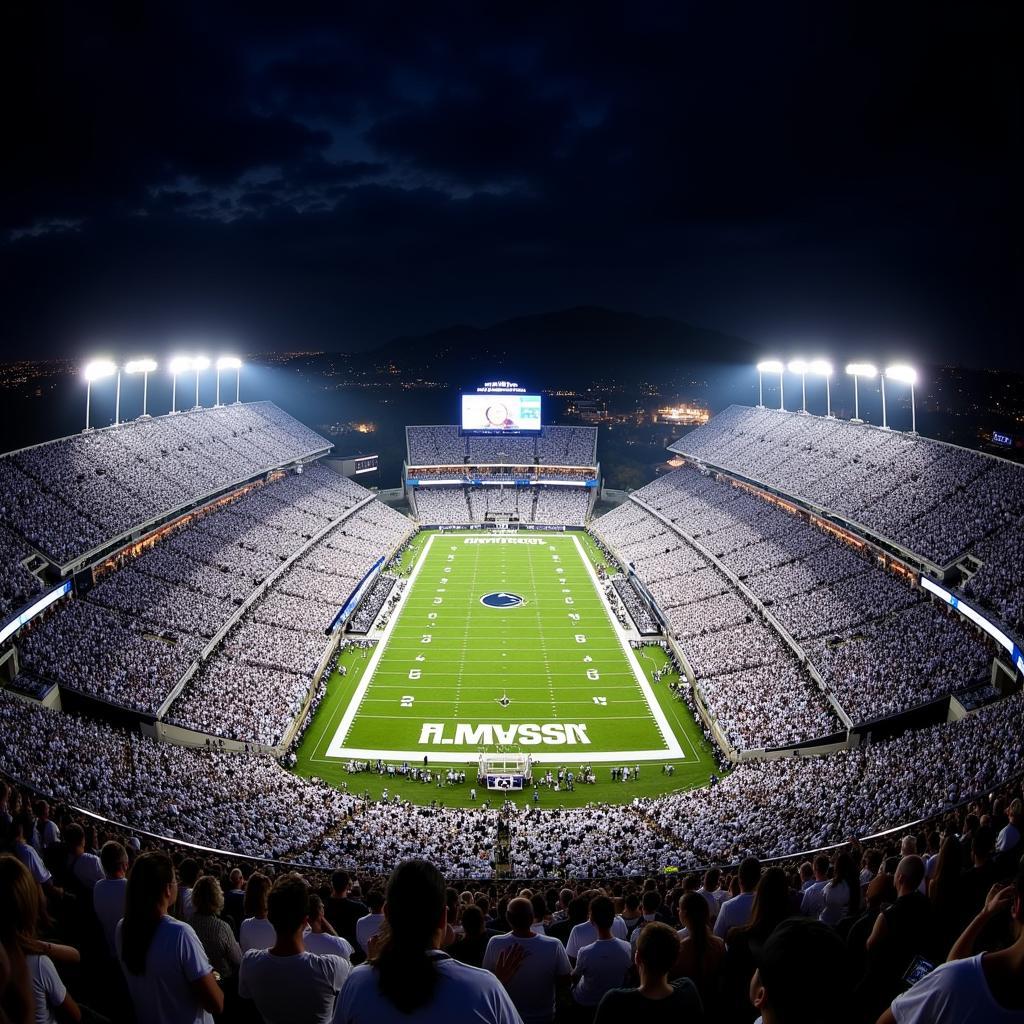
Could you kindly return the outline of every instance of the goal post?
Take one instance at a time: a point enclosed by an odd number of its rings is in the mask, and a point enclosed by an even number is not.
[[[529,754],[513,753],[501,753],[497,754],[481,754],[479,758],[478,779],[489,790],[522,790],[532,779],[532,759]]]

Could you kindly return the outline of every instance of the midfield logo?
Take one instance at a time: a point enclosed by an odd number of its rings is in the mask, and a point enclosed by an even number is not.
[[[446,736],[444,723],[422,723],[419,744],[435,744],[465,746],[488,746],[518,743],[525,745],[590,745],[586,723],[521,723],[504,726],[500,724],[456,724],[453,736]]]
[[[516,607],[526,604],[525,598],[517,594],[505,592],[494,592],[485,595],[480,598],[480,602],[484,605],[491,608],[504,609]]]

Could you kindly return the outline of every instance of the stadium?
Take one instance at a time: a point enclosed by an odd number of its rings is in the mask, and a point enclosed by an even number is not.
[[[135,844],[265,872],[344,870],[371,881],[407,857],[427,857],[462,887],[657,878],[662,882],[751,858],[790,866],[842,850],[884,848],[980,807],[995,815],[1019,786],[1024,664],[1024,468],[908,432],[761,405],[727,407],[670,446],[679,466],[631,494],[603,488],[596,427],[543,423],[541,396],[501,380],[464,395],[459,423],[408,426],[401,487],[376,494],[345,474],[330,442],[270,402],[236,402],[126,421],[6,454],[0,461],[4,542],[0,769],[15,794],[62,809],[65,819]]]

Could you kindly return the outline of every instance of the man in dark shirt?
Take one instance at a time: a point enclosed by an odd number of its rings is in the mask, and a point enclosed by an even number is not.
[[[495,930],[486,928],[484,915],[478,906],[470,905],[463,910],[461,923],[465,934],[451,944],[446,950],[452,958],[470,966],[481,967],[485,950],[491,937],[498,934]]]
[[[346,871],[338,870],[331,875],[332,894],[325,903],[325,915],[338,934],[346,939],[355,950],[359,948],[356,933],[356,923],[362,917],[366,916],[369,912],[365,904],[350,897],[352,886],[351,878]]]
[[[566,946],[570,933],[575,926],[586,921],[589,915],[589,901],[584,897],[575,897],[568,902],[567,916],[564,920],[556,922],[545,929],[546,933],[558,939]]]
[[[938,931],[932,906],[920,889],[925,870],[923,861],[918,855],[907,855],[900,860],[894,878],[897,900],[878,915],[866,943],[867,971],[861,990],[870,1019],[875,1019],[904,987],[902,979],[917,956],[933,962],[946,953],[935,948]]]

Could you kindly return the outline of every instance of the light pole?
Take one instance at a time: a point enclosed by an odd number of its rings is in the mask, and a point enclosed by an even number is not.
[[[878,372],[877,368],[873,364],[865,363],[852,363],[847,365],[846,369],[846,373],[853,376],[855,388],[855,416],[852,422],[860,423],[864,421],[859,418],[859,395],[858,382],[860,377],[871,379],[877,376]]]
[[[824,377],[826,382],[827,412],[827,418],[832,418],[830,394],[830,379],[833,372],[832,364],[828,361],[821,358],[813,360],[809,365],[808,370],[812,375]]]
[[[886,368],[883,378],[883,395],[884,393],[884,379],[887,377],[893,380],[909,385],[911,397],[912,425],[911,433],[916,435],[916,420],[915,387],[918,377],[916,370],[908,365],[902,364],[897,364]]]
[[[147,409],[148,387],[148,376],[150,372],[155,372],[157,368],[157,364],[155,360],[143,358],[127,362],[124,367],[124,371],[130,375],[142,373],[144,380],[142,414],[140,418],[148,418]]]
[[[220,407],[220,379],[222,370],[236,370],[236,405],[238,400],[238,376],[240,373],[241,359],[231,356],[222,356],[217,359],[216,366],[216,406]]]
[[[94,360],[87,364],[83,372],[87,383],[87,395],[85,421],[85,432],[90,431],[91,386],[93,382],[112,375],[117,372],[117,367],[112,361],[105,359]]]
[[[190,369],[193,361],[188,357],[184,356],[176,356],[170,361],[169,368],[172,378],[172,405],[171,414],[177,413],[176,404],[176,383],[178,375]]]
[[[780,381],[780,410],[784,409],[784,404],[783,377],[785,369],[784,365],[780,360],[770,359],[760,361],[757,365],[759,377],[759,399],[761,399],[762,385],[762,374],[767,373],[778,374]]]
[[[197,356],[191,362],[191,367],[195,372],[195,409],[201,408],[199,401],[199,393],[200,373],[210,367],[210,361],[208,357],[204,356]]]
[[[800,358],[791,360],[788,364],[789,371],[793,373],[801,376],[802,384],[802,414],[807,415],[806,400],[806,376],[809,366],[806,360]]]

